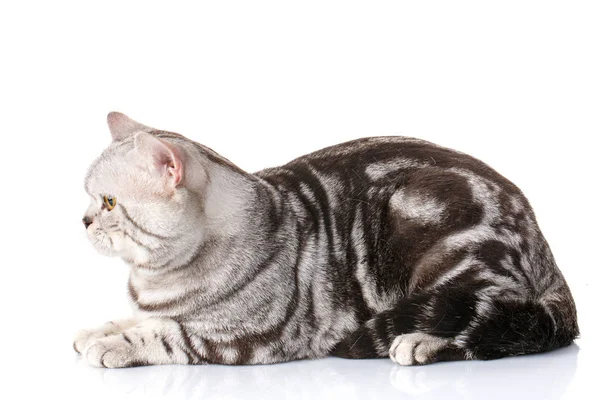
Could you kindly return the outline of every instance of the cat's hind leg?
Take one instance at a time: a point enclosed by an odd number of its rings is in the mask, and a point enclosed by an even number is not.
[[[477,278],[476,274],[471,273],[457,276],[443,286],[427,292],[416,293],[400,300],[395,307],[376,315],[338,344],[332,351],[332,355],[348,358],[376,358],[390,356],[392,360],[403,365],[418,365],[441,361],[471,359],[489,360],[508,356],[542,352],[569,345],[579,332],[573,315],[574,309],[568,300],[570,296],[562,295],[561,288],[535,299],[524,296],[511,298],[499,288],[486,279]]]
[[[395,307],[374,316],[334,348],[332,355],[347,358],[377,358],[390,357],[393,361],[403,365],[418,365],[441,361],[468,359],[468,354],[454,343],[456,335],[467,327],[468,323],[474,316],[475,295],[466,290],[453,294],[443,293],[452,297],[444,299],[436,292],[415,294],[400,300]]]

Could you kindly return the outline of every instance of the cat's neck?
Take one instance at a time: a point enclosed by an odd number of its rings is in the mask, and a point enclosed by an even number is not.
[[[172,240],[169,244],[173,249],[167,253],[159,254],[141,263],[127,260],[131,267],[143,274],[148,273],[153,275],[191,268],[209,271],[228,258],[225,253],[246,253],[254,251],[258,248],[264,249],[275,225],[273,208],[276,207],[278,192],[255,176],[221,163],[211,162],[207,165],[205,158],[201,167],[206,174],[206,184],[197,190],[190,190],[189,196],[195,201],[190,201],[191,209],[186,211],[193,222],[181,236]]]

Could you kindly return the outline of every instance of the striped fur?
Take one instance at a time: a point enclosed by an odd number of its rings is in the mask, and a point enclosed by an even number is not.
[[[79,333],[73,346],[94,366],[117,367],[156,364],[262,364],[335,355],[350,358],[389,357],[402,365],[425,364],[441,360],[488,359],[545,351],[568,345],[578,334],[575,306],[569,290],[536,223],[532,209],[519,189],[485,164],[464,154],[417,139],[398,137],[379,137],[362,139],[330,147],[299,158],[283,166],[248,174],[211,150],[177,134],[151,129],[114,112],[108,118],[114,141],[91,166],[84,184],[93,201],[85,216],[93,221],[86,232],[100,253],[122,257],[130,266],[129,293],[136,317]],[[102,195],[116,196],[117,205],[111,212],[102,206]],[[157,140],[150,150],[142,145],[148,134]],[[183,167],[181,182],[173,179],[178,161]]]

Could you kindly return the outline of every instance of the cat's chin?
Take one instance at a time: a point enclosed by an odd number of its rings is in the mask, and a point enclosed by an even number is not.
[[[118,255],[116,250],[114,248],[114,242],[112,238],[106,233],[102,230],[98,229],[88,230],[88,237],[94,249],[102,255],[112,257]]]
[[[139,265],[148,263],[150,260],[150,255],[148,251],[125,238],[125,240],[119,235],[107,235],[105,240],[97,240],[93,242],[95,250],[104,256],[111,257],[119,257],[125,260],[126,262]]]
[[[111,257],[116,257],[120,256],[118,253],[113,250],[109,248],[99,248],[96,246],[95,248],[98,253],[104,256]]]
[[[97,242],[92,242],[94,249],[100,254],[104,256],[111,257],[117,257],[121,256],[120,252],[115,249],[111,246],[99,241]]]
[[[149,252],[134,242],[126,236],[118,232],[108,233],[98,230],[89,234],[89,239],[96,250],[102,255],[110,257],[119,257],[131,261],[136,264],[144,264],[148,262],[150,258]]]

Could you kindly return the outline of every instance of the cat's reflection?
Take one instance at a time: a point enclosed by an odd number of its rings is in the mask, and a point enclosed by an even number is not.
[[[578,346],[574,344],[568,347],[549,353],[508,358],[492,361],[466,361],[454,363],[443,363],[409,368],[398,366],[393,367],[390,374],[390,382],[398,390],[408,394],[416,395],[423,399],[438,399],[452,392],[462,399],[479,399],[492,397],[499,398],[521,397],[524,392],[535,393],[535,398],[546,399],[560,399],[574,376],[577,366]]]
[[[463,362],[443,363],[420,367],[404,367],[395,365],[389,360],[360,360],[352,361],[333,358],[263,366],[242,366],[236,367],[212,365],[204,366],[157,366],[126,369],[98,369],[80,365],[76,370],[91,386],[98,385],[112,394],[133,394],[148,399],[168,396],[172,398],[195,398],[212,399],[257,397],[282,399],[313,398],[375,399],[401,393],[422,398],[456,397],[477,399],[489,397],[491,389],[498,396],[503,397],[520,394],[525,390],[536,393],[536,398],[557,399],[561,397],[576,371],[578,348],[575,344],[567,348],[546,354],[509,358],[491,362]]]

